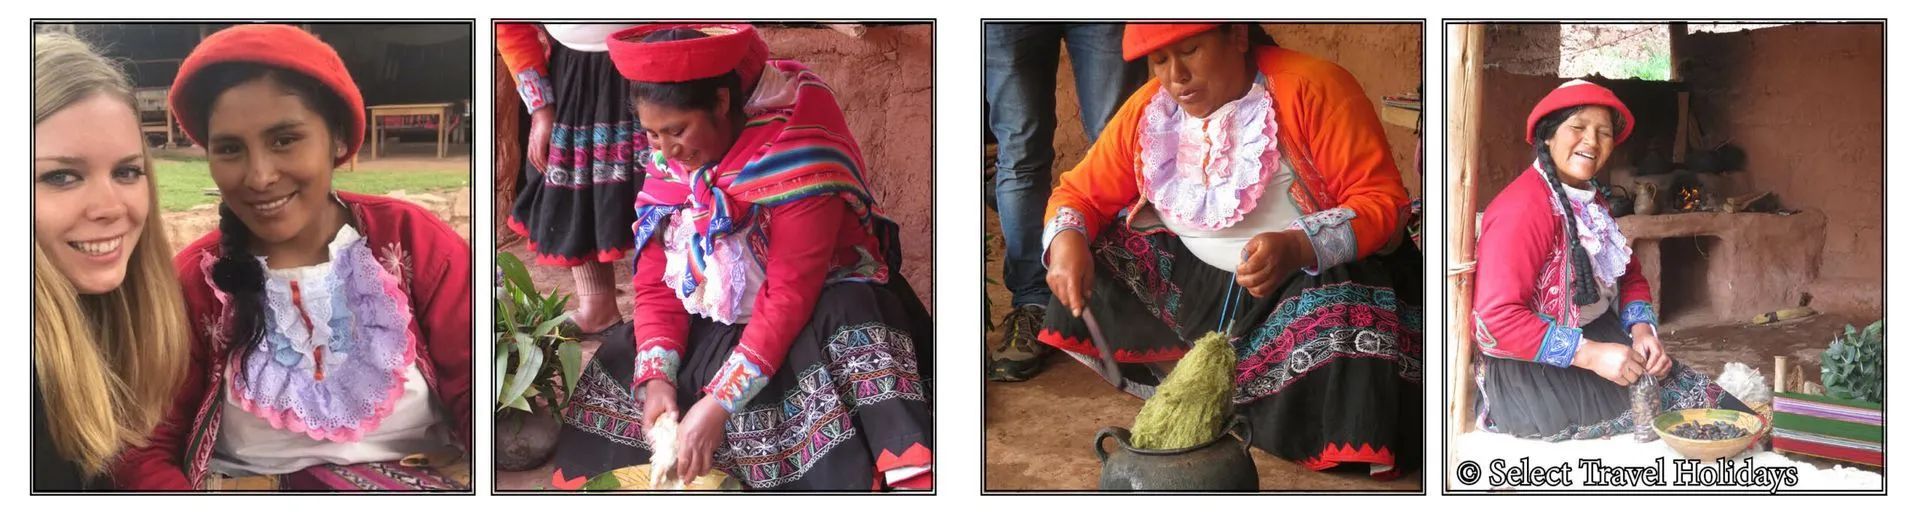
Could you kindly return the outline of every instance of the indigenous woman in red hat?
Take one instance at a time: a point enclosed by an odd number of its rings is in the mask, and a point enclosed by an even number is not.
[[[420,207],[400,200],[335,191],[331,181],[334,168],[352,157],[365,137],[363,97],[334,49],[307,32],[283,25],[242,25],[209,36],[182,62],[168,100],[185,133],[207,152],[208,166],[221,195],[220,228],[187,246],[174,258],[192,324],[191,369],[170,415],[153,436],[151,446],[129,452],[115,475],[134,489],[226,488],[236,483],[293,490],[364,489],[466,489],[466,481],[434,467],[470,448],[472,346],[470,248],[448,225]]]
[[[1704,375],[1669,358],[1659,338],[1649,287],[1628,242],[1608,212],[1607,202],[1594,180],[1613,152],[1633,131],[1635,117],[1609,89],[1580,79],[1560,85],[1537,104],[1527,119],[1527,143],[1534,148],[1535,160],[1487,206],[1481,222],[1473,307],[1475,338],[1483,357],[1476,360],[1476,381],[1480,386],[1477,424],[1484,430],[1553,441],[1604,437],[1633,431],[1628,387],[1648,374],[1657,380],[1663,410],[1711,407],[1750,410]]]
[[[671,459],[670,477],[686,481],[716,469],[753,489],[837,491],[930,487],[932,452],[930,320],[901,275],[896,225],[882,216],[865,183],[863,158],[831,90],[804,65],[790,60],[769,60],[769,49],[750,25],[653,25],[614,33],[607,42],[615,64],[630,82],[637,117],[651,144],[636,205],[633,325],[613,332],[585,371],[567,413],[553,482],[564,489],[611,469]],[[677,434],[651,441],[649,429],[665,420],[677,420]],[[653,450],[665,447],[674,452],[655,457]]]
[[[626,81],[614,68],[606,50],[606,36],[632,24],[497,23],[495,46],[512,75],[532,121],[527,141],[525,169],[506,226],[525,237],[536,264],[571,268],[579,307],[571,312],[572,323],[585,333],[598,333],[622,321],[615,297],[612,263],[620,261],[632,246],[634,171],[638,169],[637,154],[646,144],[626,100]]]
[[[1082,162],[1063,175],[1050,200],[1043,238],[1054,296],[1039,339],[1099,369],[1104,358],[1120,362],[1120,386],[1139,396],[1151,395],[1162,371],[1207,332],[1225,332],[1239,357],[1232,401],[1251,424],[1253,445],[1314,470],[1353,467],[1385,480],[1420,459],[1421,335],[1419,256],[1407,239],[1408,197],[1370,100],[1349,73],[1331,62],[1277,47],[1259,27],[1242,24],[1128,24],[1122,43],[1126,59],[1145,59],[1153,78],[1121,107]],[[1097,349],[1089,323],[1107,338],[1108,352]]]

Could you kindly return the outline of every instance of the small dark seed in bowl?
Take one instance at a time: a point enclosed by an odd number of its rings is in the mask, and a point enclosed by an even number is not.
[[[1726,421],[1716,421],[1705,424],[1695,421],[1689,421],[1674,426],[1668,431],[1673,435],[1684,438],[1699,440],[1722,440],[1746,437],[1751,434],[1748,430]]]

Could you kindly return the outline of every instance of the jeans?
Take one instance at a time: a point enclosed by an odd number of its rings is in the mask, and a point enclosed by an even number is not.
[[[1123,61],[1121,47],[1124,24],[1014,24],[988,23],[985,28],[985,95],[987,102],[987,123],[998,143],[994,193],[988,201],[998,212],[1005,241],[1004,284],[1013,296],[1013,305],[1046,305],[1052,295],[1045,282],[1040,236],[1051,186],[1055,119],[1055,91],[1060,41],[1064,38],[1071,63],[1084,130],[1090,140],[1097,138],[1126,96],[1145,82],[1145,69],[1140,64]]]

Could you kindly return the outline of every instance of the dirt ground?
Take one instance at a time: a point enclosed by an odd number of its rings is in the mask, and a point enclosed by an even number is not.
[[[1113,388],[1093,371],[1068,357],[1055,353],[1044,372],[1029,381],[1017,383],[986,382],[984,421],[986,490],[994,491],[1023,490],[1097,490],[1100,464],[1092,448],[1094,433],[1105,426],[1130,426],[1143,401]],[[1415,469],[1391,481],[1377,481],[1358,471],[1315,472],[1255,449],[1253,453],[1261,490],[1387,490],[1416,491],[1421,489],[1423,470]],[[1002,254],[997,213],[985,210],[986,228],[996,239],[987,245],[985,275],[998,283],[1003,279]],[[989,314],[996,325],[1010,309],[1011,296],[1002,285],[985,284],[991,307]],[[1002,336],[999,330],[986,331],[987,341],[998,342]],[[980,342],[983,357],[988,343]]]
[[[1848,323],[1860,329],[1875,321],[1832,314],[1819,314],[1815,316],[1766,325],[1738,324],[1684,329],[1662,334],[1662,339],[1675,359],[1711,376],[1719,376],[1725,363],[1739,362],[1758,369],[1771,384],[1774,377],[1773,360],[1774,356],[1787,356],[1789,369],[1798,365],[1807,379],[1817,381],[1821,354],[1836,335],[1841,334]]]

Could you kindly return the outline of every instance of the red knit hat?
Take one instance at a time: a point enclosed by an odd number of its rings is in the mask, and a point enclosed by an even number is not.
[[[610,56],[621,75],[631,81],[661,83],[683,82],[722,75],[728,71],[737,71],[743,82],[743,87],[757,81],[759,72],[769,56],[769,49],[751,24],[647,24],[623,30],[607,36],[607,46]],[[643,43],[642,38],[651,33],[672,29],[690,29],[710,34],[703,38]]]
[[[313,78],[337,95],[349,111],[351,124],[345,138],[347,152],[335,160],[335,166],[348,162],[359,149],[365,136],[366,124],[364,100],[340,57],[333,48],[313,35],[293,26],[260,24],[234,26],[210,35],[197,46],[183,62],[169,91],[169,105],[186,136],[196,144],[205,146],[205,128],[197,124],[206,116],[191,116],[184,112],[188,107],[186,95],[198,73],[215,64],[234,62],[255,63],[280,68]]]
[[[1125,27],[1123,37],[1123,58],[1130,61],[1145,56],[1158,49],[1187,38],[1213,29],[1221,25],[1216,23],[1175,24],[1171,23],[1128,23]]]
[[[1588,105],[1598,105],[1610,108],[1619,115],[1623,125],[1616,130],[1614,139],[1616,144],[1623,142],[1631,133],[1635,123],[1633,114],[1615,94],[1605,87],[1584,80],[1576,79],[1562,84],[1546,96],[1534,107],[1527,120],[1526,133],[1526,142],[1530,145],[1535,143],[1533,134],[1535,126],[1540,119],[1553,112],[1568,107]]]

